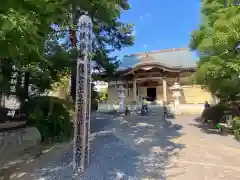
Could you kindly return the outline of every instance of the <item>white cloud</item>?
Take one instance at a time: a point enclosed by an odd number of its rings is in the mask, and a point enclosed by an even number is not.
[[[152,14],[148,13],[147,12],[146,17],[151,17],[151,15]]]
[[[149,46],[146,44],[144,44],[143,47],[146,48]]]
[[[151,13],[147,13],[145,14],[140,16],[139,19],[141,21],[146,18],[150,18],[152,16]]]

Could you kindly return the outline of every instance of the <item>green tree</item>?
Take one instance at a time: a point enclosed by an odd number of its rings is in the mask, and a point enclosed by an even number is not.
[[[108,96],[107,89],[101,89],[99,93],[99,99],[102,103],[102,101],[106,101],[107,99],[107,94]]]
[[[111,53],[116,50],[120,50],[125,47],[133,45],[133,41],[134,39],[132,35],[133,25],[124,23],[119,20],[120,14],[124,11],[128,10],[130,7],[127,0],[121,0],[117,1],[113,0],[88,0],[84,1],[70,0],[67,1],[69,9],[70,15],[66,14],[66,23],[70,29],[69,38],[68,38],[71,42],[71,46],[75,51],[77,47],[76,32],[75,31],[79,17],[83,14],[88,14],[92,18],[94,27],[93,28],[94,33],[96,38],[95,41],[95,45],[93,57],[93,61],[95,61],[98,69],[104,70],[110,77],[116,68],[117,68],[118,64],[116,57],[111,56]],[[71,93],[74,101],[75,97],[76,79],[75,80],[76,74],[75,69],[76,63],[74,60],[72,67],[71,86],[72,84]],[[71,22],[71,24],[68,23]]]
[[[2,1],[0,4],[0,11],[1,9],[0,18],[0,40],[0,56],[1,60],[7,60],[12,59],[20,61],[24,61],[27,56],[31,53],[34,53],[36,57],[36,55],[42,56],[44,50],[43,46],[38,46],[44,42],[45,38],[53,29],[49,25],[57,22],[61,23],[63,20],[60,15],[66,11],[62,5],[64,1],[60,0],[40,0],[37,2],[32,0],[24,1],[13,0],[9,1]]]
[[[232,3],[234,1],[210,0],[201,0],[201,7],[202,21],[200,26],[198,30],[193,31],[191,35],[190,46],[191,49],[197,51],[198,55],[200,58],[195,76],[196,82],[203,85],[203,87],[209,90],[214,94],[220,97],[225,97],[236,98],[236,95],[240,93],[239,86],[240,82],[238,77],[240,73],[240,54],[236,50],[236,46],[240,39],[240,8]]]
[[[9,87],[9,81],[11,74],[13,64],[17,67],[19,73],[19,77],[23,75],[20,73],[25,73],[27,77],[27,86],[32,83],[40,92],[44,92],[48,88],[50,88],[52,83],[57,79],[58,71],[65,69],[66,59],[62,60],[67,57],[66,50],[63,54],[63,50],[57,42],[57,36],[60,34],[52,34],[53,30],[51,25],[57,22],[62,24],[65,20],[59,15],[67,11],[62,0],[41,0],[37,2],[32,0],[24,1],[11,0],[7,2],[1,2],[0,7],[1,11],[0,16],[0,55],[0,59],[3,71],[1,75],[0,84],[2,93],[10,96]],[[22,97],[21,93],[17,96]],[[49,50],[50,47],[53,50]],[[25,90],[27,90],[26,86]]]
[[[72,59],[76,60],[77,45],[76,36],[76,27],[78,18],[83,14],[87,14],[92,18],[94,27],[93,30],[96,37],[93,58],[98,68],[103,69],[109,74],[113,73],[118,64],[116,57],[110,56],[111,52],[133,44],[133,38],[131,35],[132,25],[126,24],[119,21],[120,13],[130,8],[126,0],[115,1],[111,0],[89,0],[85,1],[69,0],[46,0],[32,1],[34,0],[22,1],[12,0],[8,1],[0,2],[0,28],[0,59],[3,72],[1,73],[0,82],[1,89],[0,93],[7,96],[12,94],[9,89],[12,66],[15,65],[19,73],[18,80],[18,87],[15,95],[19,98],[22,103],[21,109],[26,113],[31,124],[35,124],[40,129],[41,133],[47,134],[44,138],[50,135],[53,137],[65,132],[60,131],[48,134],[53,129],[61,129],[59,122],[63,122],[63,118],[68,123],[69,109],[73,108],[68,104],[70,103],[58,98],[47,96],[42,96],[45,92],[53,89],[62,84],[61,79],[64,76],[68,76],[70,67],[75,70],[76,66],[72,64]],[[20,88],[20,77],[22,73],[26,74],[24,88]],[[30,84],[34,90],[31,93],[27,90]],[[97,94],[93,92],[93,99],[97,98]],[[52,125],[46,128],[46,124]],[[25,104],[25,99],[29,100]],[[73,77],[75,77],[74,70]],[[65,97],[67,96],[64,91]]]
[[[129,7],[127,0],[118,1],[106,0],[69,1],[57,0],[23,1],[12,0],[11,3],[5,2],[1,2],[0,25],[1,26],[0,35],[1,39],[0,44],[1,48],[0,53],[0,57],[1,63],[4,67],[4,71],[3,76],[0,80],[3,93],[9,94],[9,80],[12,65],[16,65],[20,71],[28,73],[28,83],[33,84],[40,93],[52,88],[52,84],[58,81],[61,77],[62,73],[69,72],[69,67],[76,69],[71,60],[76,58],[76,47],[77,43],[75,33],[78,18],[83,14],[89,14],[93,20],[94,26],[94,33],[96,37],[96,46],[94,49],[93,59],[98,67],[104,69],[108,74],[112,73],[118,64],[115,57],[111,57],[110,53],[114,51],[133,44],[133,37],[131,36],[132,26],[119,21],[120,14],[123,10],[127,10]],[[75,83],[75,73],[73,70],[73,86]]]

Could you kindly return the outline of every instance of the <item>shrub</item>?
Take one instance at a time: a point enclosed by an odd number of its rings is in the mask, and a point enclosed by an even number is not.
[[[56,97],[46,96],[41,96],[30,100],[27,104],[28,110],[29,108],[28,115],[28,121],[27,123],[32,126],[35,126],[40,132],[42,137],[42,141],[50,140],[53,141],[62,141],[67,139],[71,137],[72,133],[73,127],[71,120],[71,116],[70,111],[72,109],[72,105],[71,103]]]
[[[238,130],[234,130],[234,132],[236,139],[238,139],[239,141],[240,137],[240,129],[236,129]]]
[[[203,112],[202,113],[202,119],[205,120],[212,120],[214,125],[215,125],[221,121],[221,119],[222,119],[224,115],[224,111],[229,110],[231,109],[226,105],[220,104],[216,104],[218,105],[214,105],[206,109],[205,108]]]
[[[92,100],[91,105],[91,110],[93,111],[97,111],[98,109],[98,101],[96,100]]]
[[[233,129],[236,130],[240,129],[240,117],[239,116],[235,116],[237,117],[234,117],[232,124]]]
[[[236,116],[233,120],[232,126],[233,128],[236,139],[240,139],[240,117],[238,116]]]
[[[105,90],[103,90],[99,92],[98,97],[100,102],[105,102],[107,99],[107,91]]]
[[[91,110],[94,111],[98,110],[98,99],[99,93],[95,90],[94,85],[95,84],[92,84],[92,88],[91,91],[92,89],[91,96]]]

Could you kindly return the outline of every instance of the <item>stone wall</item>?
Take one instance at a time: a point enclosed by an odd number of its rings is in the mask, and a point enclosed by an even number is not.
[[[37,128],[33,127],[29,127],[25,128],[11,131],[1,132],[0,135],[0,169],[6,167],[4,166],[9,166],[12,161],[18,161],[22,158],[24,157],[21,157],[27,153],[25,152],[40,145],[41,140],[41,136]]]
[[[210,103],[212,102],[212,98],[211,93],[208,92],[202,89],[201,86],[197,85],[190,85],[186,86],[182,86],[183,90],[182,96],[184,97],[184,101],[187,103],[182,102],[182,104],[202,104],[206,101],[208,101]]]

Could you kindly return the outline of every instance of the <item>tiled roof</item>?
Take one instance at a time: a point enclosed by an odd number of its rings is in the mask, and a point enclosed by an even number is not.
[[[162,66],[166,68],[179,69],[183,69],[196,68],[196,61],[191,53],[188,48],[180,48],[176,49],[170,49],[157,51],[133,54],[128,55],[123,57],[122,62],[119,67],[118,70],[124,70],[135,67],[142,64],[148,65],[155,64]]]

